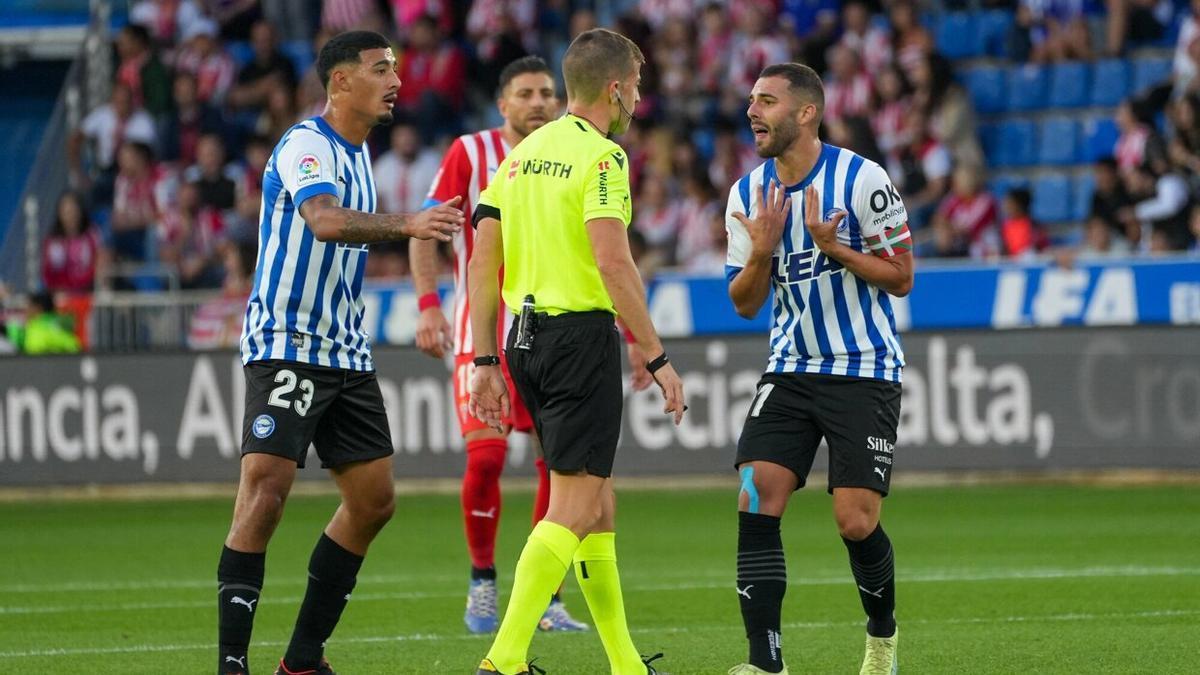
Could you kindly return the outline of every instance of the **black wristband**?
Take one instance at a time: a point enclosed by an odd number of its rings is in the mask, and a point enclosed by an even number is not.
[[[472,363],[476,366],[496,366],[500,364],[500,360],[498,355],[486,355],[484,356],[475,356]]]
[[[669,360],[665,351],[661,355],[646,363],[646,370],[652,375],[658,370],[669,363]]]

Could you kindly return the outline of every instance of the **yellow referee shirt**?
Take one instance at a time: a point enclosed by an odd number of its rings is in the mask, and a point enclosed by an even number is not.
[[[479,213],[500,218],[504,258],[502,298],[511,310],[518,313],[526,294],[534,294],[538,311],[553,314],[601,310],[616,313],[596,265],[585,222],[598,218],[616,218],[628,226],[632,217],[627,154],[584,119],[568,114],[537,129],[510,152],[479,199]]]

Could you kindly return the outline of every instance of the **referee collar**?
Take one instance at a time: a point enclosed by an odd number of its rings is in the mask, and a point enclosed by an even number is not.
[[[810,172],[798,183],[784,188],[789,194],[806,188],[814,179],[825,164],[833,148],[828,143],[822,143],[822,148],[817,160]],[[766,170],[767,176],[764,178],[777,178],[776,164],[776,160],[772,158]],[[764,179],[764,186],[768,181]]]
[[[588,118],[568,112],[564,115],[571,118],[575,121],[575,123],[586,131],[593,132],[607,139],[611,140],[611,135],[601,133],[599,129]]]
[[[325,119],[319,115],[311,118],[325,136],[329,136],[340,144],[349,152],[356,153],[361,151],[361,146],[357,146],[352,144],[341,136]]]

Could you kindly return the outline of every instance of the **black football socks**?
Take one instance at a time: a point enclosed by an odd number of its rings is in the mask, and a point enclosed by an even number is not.
[[[325,643],[332,633],[337,624],[353,590],[363,558],[343,548],[326,535],[322,534],[310,557],[308,586],[285,658],[285,664],[288,670],[298,671],[316,669],[322,657]]]
[[[842,538],[848,550],[851,569],[859,592],[863,607],[868,616],[867,633],[873,637],[890,637],[895,634],[896,624],[894,617],[895,598],[893,546],[880,524],[874,531],[860,542]]]
[[[787,584],[786,569],[780,531],[781,518],[759,514],[739,512],[739,518],[736,590],[749,643],[749,663],[765,671],[775,673],[782,671],[783,661],[780,638],[781,610]]]
[[[265,553],[246,553],[223,547],[218,567],[219,674],[239,673],[249,674],[249,666],[247,656],[253,625],[254,615],[257,608],[264,575]]]

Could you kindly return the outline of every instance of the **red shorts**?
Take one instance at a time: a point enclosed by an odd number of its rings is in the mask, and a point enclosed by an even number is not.
[[[456,410],[460,426],[461,433],[464,437],[469,433],[490,428],[486,424],[468,413],[470,378],[474,370],[473,353],[458,354],[455,359],[455,367],[453,375],[453,386]],[[509,371],[506,358],[501,354],[501,366],[503,375],[508,386],[510,405],[510,414],[503,419],[504,424],[513,431],[529,432],[534,428],[531,416],[517,392]]]

